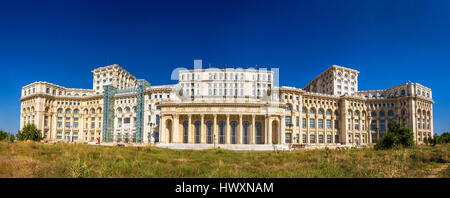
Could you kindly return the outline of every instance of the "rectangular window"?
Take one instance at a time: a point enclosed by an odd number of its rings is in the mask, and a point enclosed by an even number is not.
[[[335,120],[334,123],[335,127],[334,125],[335,129],[339,129],[339,124],[338,120]]]
[[[319,129],[322,129],[323,127],[323,119],[318,119],[318,125]]]
[[[331,129],[331,120],[326,120],[326,125],[327,129]]]
[[[291,116],[286,116],[285,118],[285,122],[286,126],[290,126],[291,124]]]
[[[62,122],[58,122],[57,125],[58,128],[61,128],[62,126]]]
[[[307,123],[306,122],[306,118],[302,118],[302,128],[306,128]]]
[[[310,118],[310,128],[315,128],[315,120],[312,118]]]
[[[306,143],[306,134],[302,134],[302,141],[305,145]]]
[[[291,133],[285,133],[285,143],[291,143]]]
[[[331,143],[332,139],[332,136],[331,135],[327,135],[327,143]]]
[[[324,143],[323,140],[323,135],[319,135],[319,143]]]
[[[385,120],[380,120],[380,129],[381,131],[385,131],[386,127],[385,129]]]
[[[296,116],[296,126],[299,126],[299,116]]]
[[[339,135],[335,135],[335,142],[333,143],[339,143],[340,142],[339,139]]]
[[[315,135],[311,134],[310,137],[310,143],[315,143]]]

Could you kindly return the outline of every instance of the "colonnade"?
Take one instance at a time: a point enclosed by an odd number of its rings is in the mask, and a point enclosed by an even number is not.
[[[285,117],[280,115],[249,114],[164,114],[163,113],[160,124],[160,143],[167,143],[202,144],[270,144],[274,143],[278,144],[282,142],[284,134],[280,133],[285,124],[280,121]]]

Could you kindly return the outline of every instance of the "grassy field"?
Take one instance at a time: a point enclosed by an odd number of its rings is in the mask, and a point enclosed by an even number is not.
[[[379,151],[368,149],[336,150],[301,150],[289,152],[237,152],[222,150],[182,151],[151,147],[113,147],[76,144],[48,144],[29,142],[20,142],[9,144],[0,142],[0,177],[104,177],[120,178],[125,177],[152,177],[185,178],[198,177],[202,178],[215,177],[248,178],[283,177],[295,178],[356,177],[450,177],[449,160],[450,145],[422,146],[410,149]]]

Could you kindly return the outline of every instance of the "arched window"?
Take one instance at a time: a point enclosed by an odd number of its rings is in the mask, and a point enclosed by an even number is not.
[[[125,110],[126,113],[130,113],[130,108],[128,107],[126,107]]]
[[[74,112],[74,114],[79,114],[79,110],[77,109],[75,109]]]
[[[188,136],[189,138],[188,129],[189,125],[188,121],[184,121],[183,124],[183,143],[188,143]]]
[[[221,121],[219,123],[219,144],[225,144],[225,122]]]
[[[201,135],[201,131],[199,130],[201,130],[200,126],[201,128],[201,123],[200,121],[196,121],[194,125],[195,125],[195,143],[198,144],[200,143]]]
[[[102,110],[103,109],[99,108],[97,109],[98,113],[102,113]]]
[[[120,115],[122,112],[122,108],[119,107],[117,110],[117,111]]]
[[[66,109],[65,113],[68,114],[72,113],[71,112],[71,110],[70,109]]]
[[[213,138],[212,136],[213,132],[212,127],[213,123],[210,121],[209,121],[206,123],[207,127],[207,144],[212,144],[213,142],[212,138]]]
[[[393,116],[393,111],[389,110],[388,112],[388,116]]]
[[[286,110],[290,111],[291,110],[291,106],[289,105],[287,105]]]
[[[371,114],[372,117],[376,117],[376,112],[373,111]]]
[[[306,113],[306,108],[303,107],[302,109],[302,113]]]
[[[328,109],[326,112],[326,115],[331,115],[331,110]]]
[[[357,111],[355,111],[354,114],[354,116],[359,116],[359,112]]]
[[[381,117],[385,116],[385,112],[384,111],[380,111],[379,114],[380,118]]]
[[[315,114],[315,111],[312,107],[310,110],[310,114]]]
[[[63,109],[61,108],[60,107],[57,111],[57,113],[62,114],[63,113]]]
[[[94,114],[95,114],[95,109],[91,109],[91,113]]]
[[[245,121],[243,124],[243,144],[249,144],[249,122]]]
[[[255,125],[256,135],[255,133],[256,137],[256,144],[261,144],[263,143],[262,138],[262,127],[260,122],[256,122]]]
[[[236,144],[237,142],[236,130],[237,128],[237,122],[233,121],[230,125],[231,125],[231,144]]]
[[[323,110],[321,109],[319,109],[318,112],[319,115],[323,115]]]

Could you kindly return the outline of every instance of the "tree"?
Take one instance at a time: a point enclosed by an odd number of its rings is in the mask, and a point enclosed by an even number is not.
[[[423,140],[423,141],[427,146],[429,143],[429,138],[427,137],[426,136]]]
[[[0,141],[6,141],[13,142],[14,140],[14,135],[10,133],[8,133],[2,130],[0,130]]]
[[[450,141],[450,134],[449,132],[445,132],[441,134],[440,137],[441,143],[449,143]]]
[[[23,128],[17,135],[17,139],[20,141],[30,140],[37,141],[41,141],[43,138],[40,130],[38,130],[34,124],[28,124],[23,127]]]
[[[409,147],[414,146],[414,138],[413,131],[409,128],[405,126],[401,126],[401,125],[394,121],[388,124],[388,128],[389,130],[384,137],[378,140],[375,146],[375,149],[386,149],[397,148],[401,146],[405,147]]]

